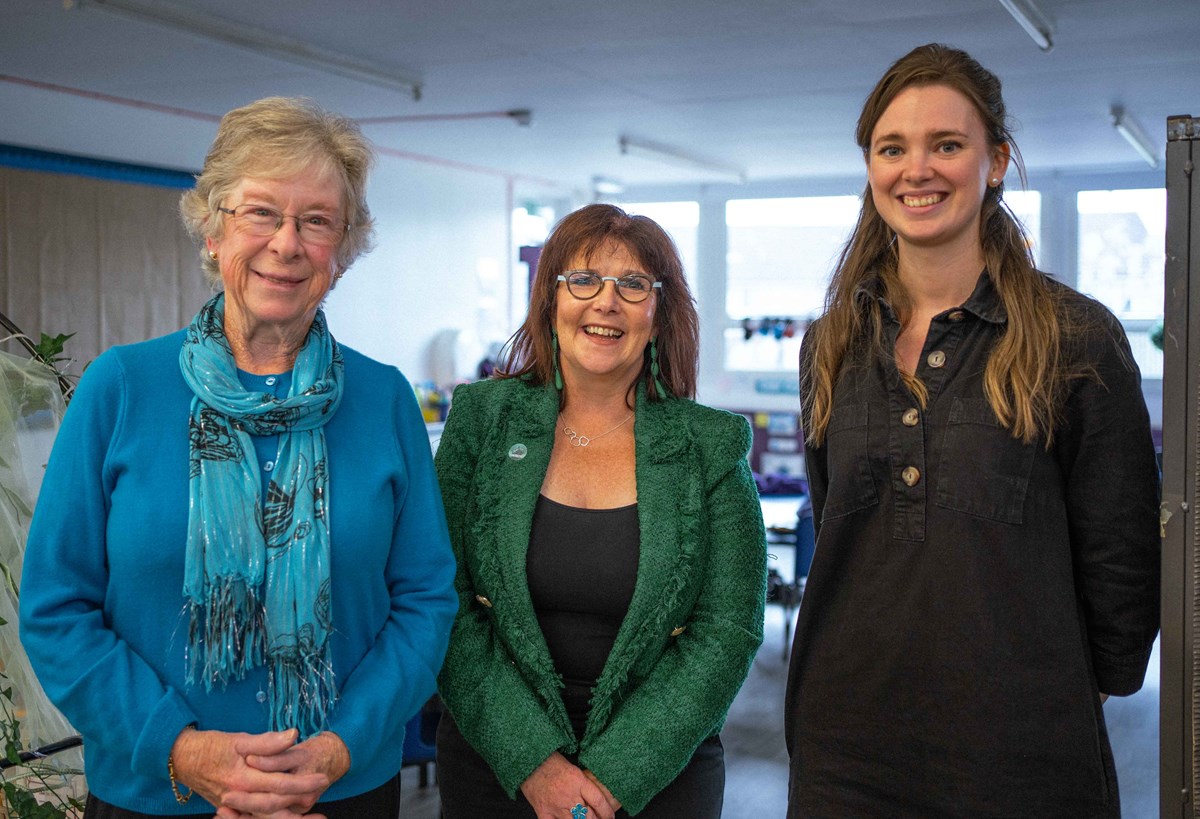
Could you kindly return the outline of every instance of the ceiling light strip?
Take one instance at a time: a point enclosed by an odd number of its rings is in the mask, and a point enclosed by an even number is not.
[[[1054,26],[1033,0],[998,0],[1002,5],[1031,37],[1041,50],[1048,52],[1052,50],[1053,46]]]
[[[1157,147],[1136,121],[1129,117],[1121,105],[1113,105],[1110,110],[1110,114],[1114,128],[1134,149],[1151,168],[1157,168],[1159,163]]]
[[[383,71],[372,63],[317,49],[304,42],[240,24],[236,24],[174,6],[142,0],[77,0],[72,4],[79,7],[89,6],[143,22],[149,22],[194,36],[223,43],[261,55],[271,57],[305,67],[407,93],[415,101],[421,98],[422,85],[420,79],[395,71]]]
[[[622,155],[637,155],[656,160],[703,170],[740,183],[746,183],[747,174],[745,169],[736,165],[694,154],[678,148],[653,141],[622,135],[619,139],[619,148]]]

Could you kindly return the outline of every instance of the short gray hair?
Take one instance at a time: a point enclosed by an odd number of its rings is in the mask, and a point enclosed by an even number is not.
[[[332,169],[343,182],[343,203],[349,228],[335,252],[335,279],[361,255],[372,248],[374,241],[374,222],[366,201],[366,181],[374,159],[373,149],[355,121],[329,112],[308,98],[268,97],[229,112],[222,119],[195,186],[181,197],[180,211],[188,233],[201,244],[202,268],[211,283],[220,284],[218,263],[204,251],[204,240],[222,236],[223,220],[214,217],[224,198],[246,177],[284,178],[311,168]]]

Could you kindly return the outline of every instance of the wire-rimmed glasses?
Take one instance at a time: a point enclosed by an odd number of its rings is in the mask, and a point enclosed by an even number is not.
[[[601,276],[594,272],[585,270],[569,271],[557,277],[557,281],[565,283],[572,296],[580,300],[589,300],[596,297],[601,291],[606,281],[614,282],[617,292],[622,299],[630,303],[644,302],[655,289],[661,289],[662,282],[653,280],[643,274],[629,274],[619,277],[611,277]]]
[[[337,244],[350,228],[349,224],[335,222],[328,216],[318,213],[296,215],[286,214],[268,206],[256,204],[243,204],[233,208],[217,207],[219,211],[228,215],[237,220],[240,226],[249,234],[262,237],[274,235],[280,228],[285,218],[295,219],[298,234],[302,240],[312,245],[331,246]]]

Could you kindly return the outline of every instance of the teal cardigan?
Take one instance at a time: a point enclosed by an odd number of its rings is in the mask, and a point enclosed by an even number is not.
[[[507,378],[458,387],[435,460],[457,566],[456,586],[460,605],[438,686],[464,737],[482,754],[509,795],[554,751],[578,755],[580,766],[592,770],[632,815],[679,774],[702,741],[717,733],[761,643],[765,589],[765,535],[756,487],[746,458],[752,437],[744,417],[678,399],[651,403],[639,390],[635,418],[637,495],[641,543],[635,594],[593,695],[584,736],[577,743],[559,692],[562,685],[537,622],[527,584],[526,557],[534,508],[549,463],[559,406],[556,389]]]

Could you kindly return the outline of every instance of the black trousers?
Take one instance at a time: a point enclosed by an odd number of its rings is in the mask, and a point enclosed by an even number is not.
[[[486,762],[463,737],[447,711],[441,716],[437,736],[437,772],[443,819],[475,819],[485,816],[491,819],[535,819],[535,813],[522,793],[518,792],[515,800],[509,798]],[[722,746],[719,737],[714,736],[701,744],[688,764],[675,780],[652,798],[636,819],[719,819],[722,810],[725,775]],[[628,819],[629,815],[623,808],[616,814],[619,819]]]
[[[323,814],[329,819],[395,819],[399,816],[400,800],[400,779],[398,774],[379,787],[361,795],[338,800],[317,803],[310,812]],[[89,794],[85,808],[84,819],[169,819],[168,815],[155,815],[139,813],[114,806]],[[206,812],[197,815],[210,815]]]

